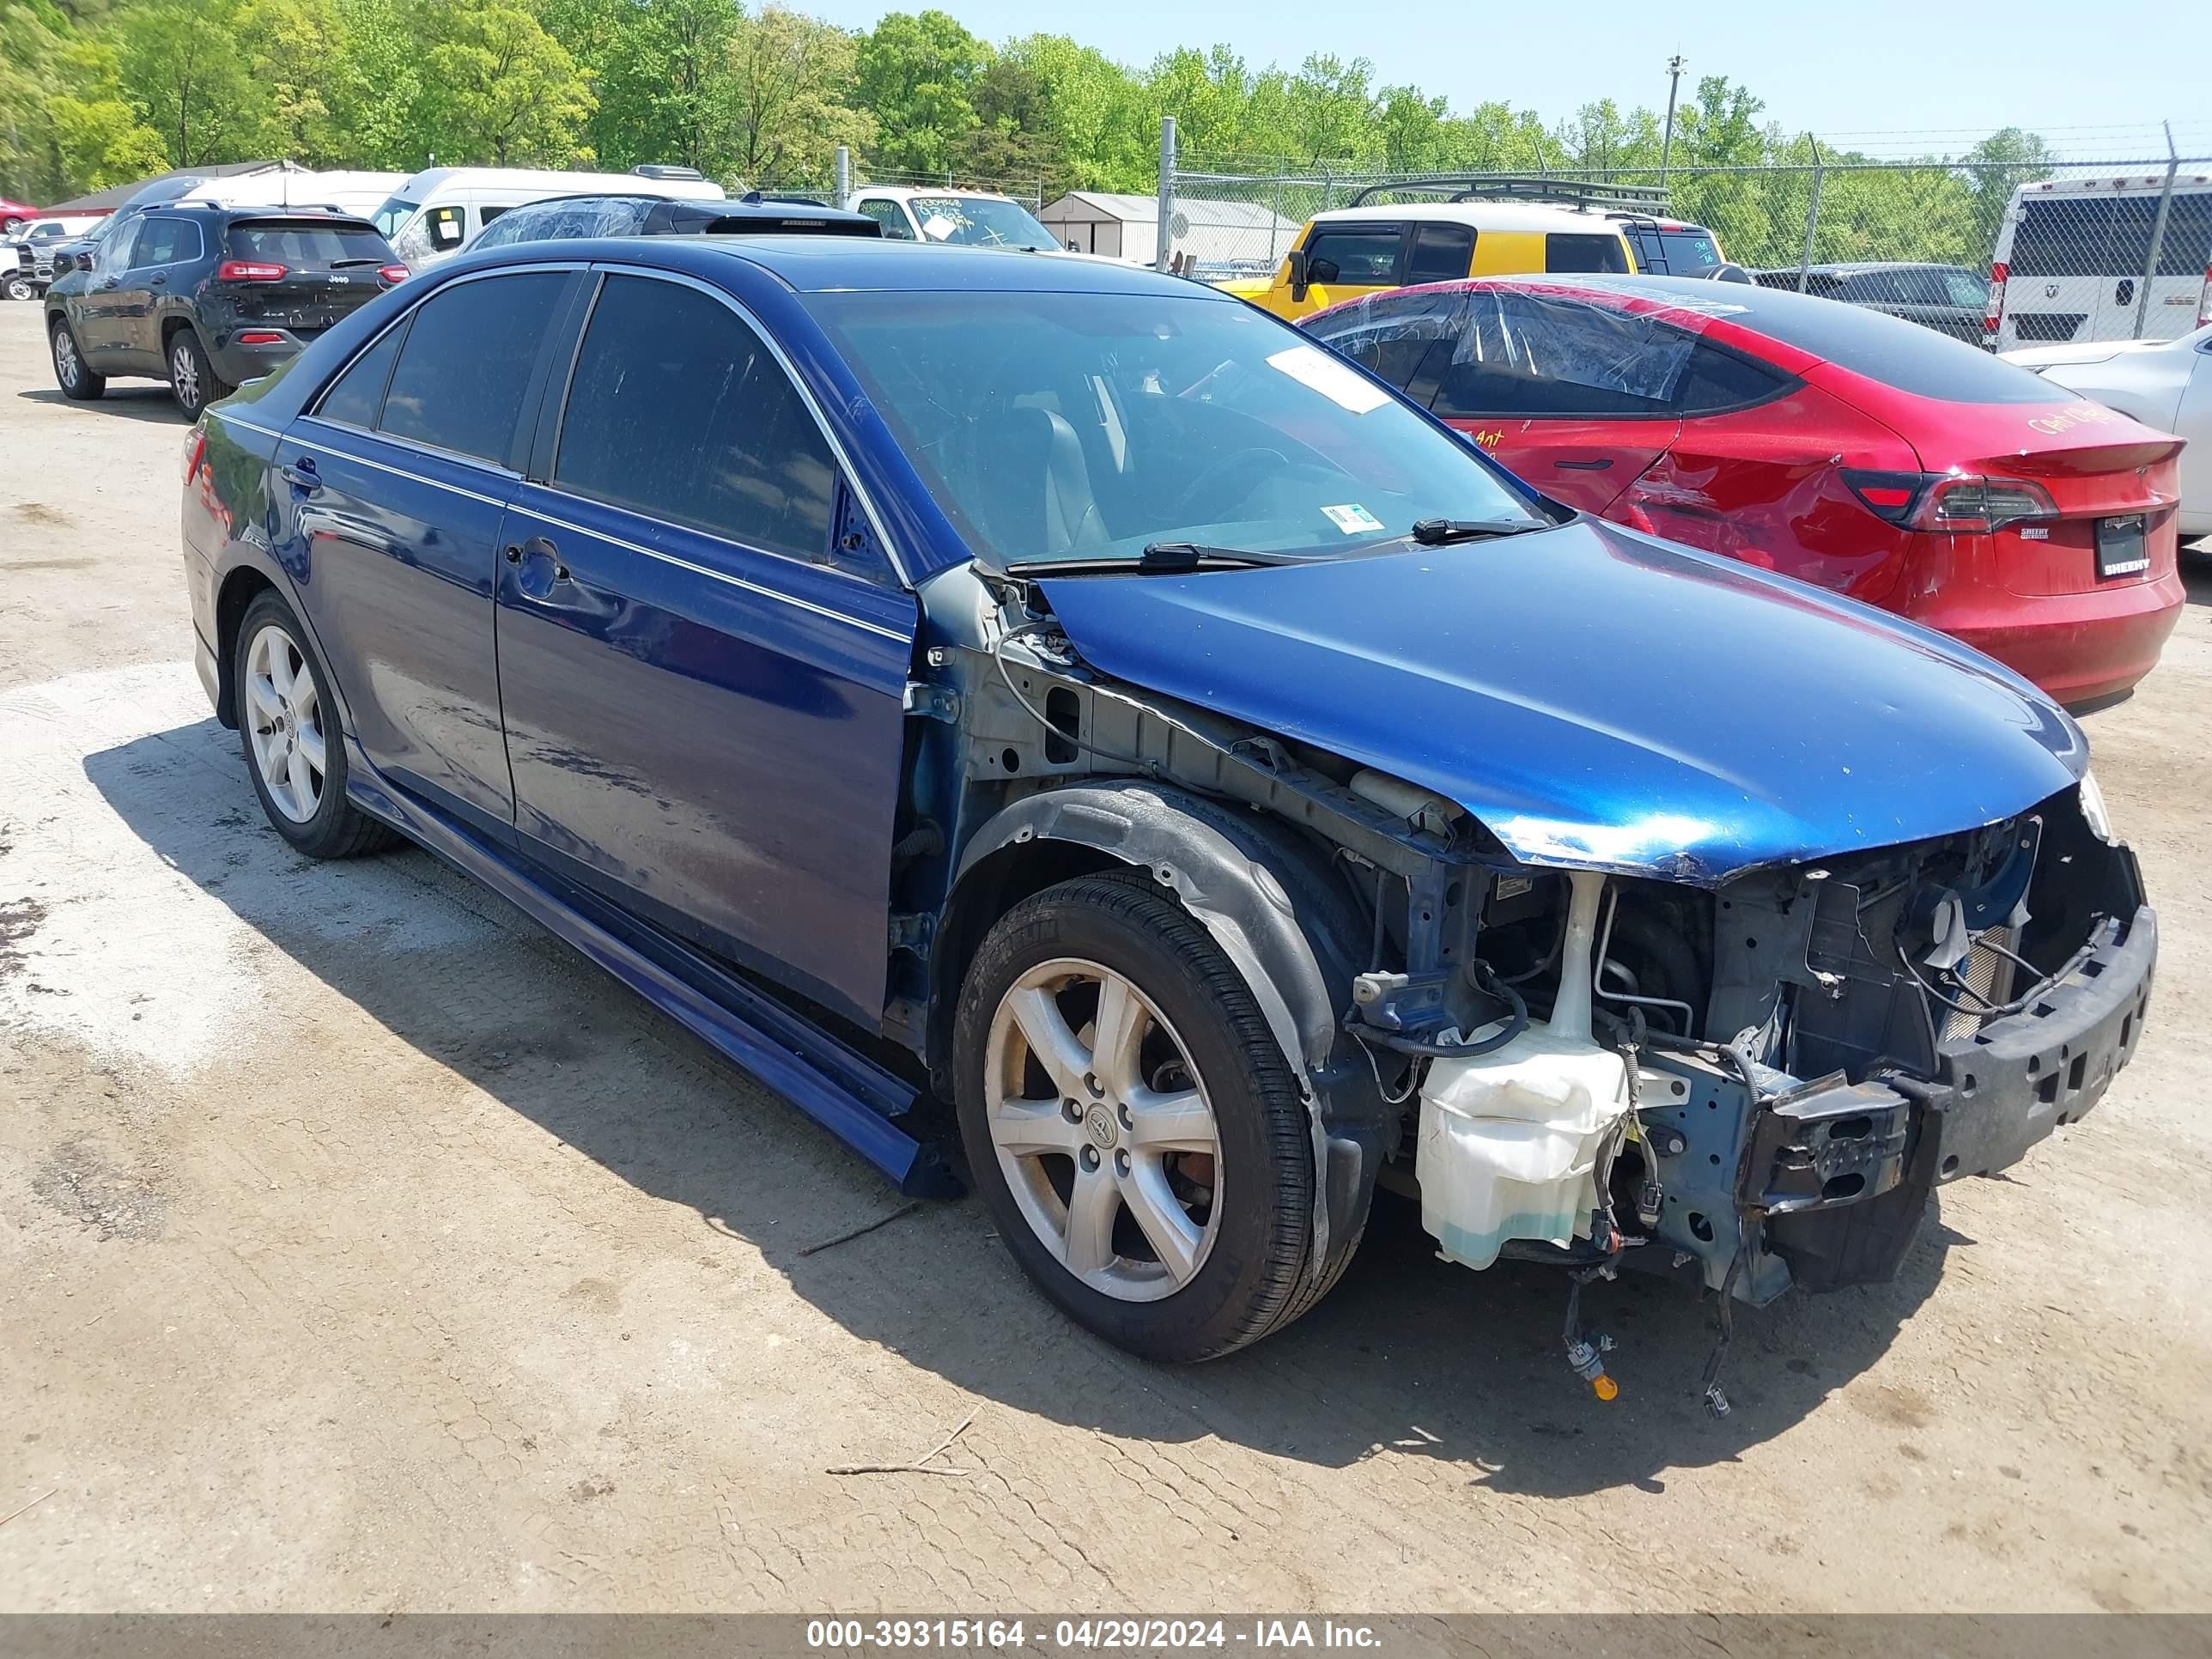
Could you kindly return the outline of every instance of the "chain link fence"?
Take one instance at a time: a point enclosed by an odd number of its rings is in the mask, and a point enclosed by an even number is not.
[[[2002,322],[1989,337],[1999,348],[2069,339],[2169,338],[2196,327],[2212,295],[2212,155],[2032,163],[1832,161],[1746,167],[1547,171],[1539,176],[1391,174],[1319,166],[1263,172],[1188,161],[1163,172],[1162,206],[1173,230],[1172,252],[1206,281],[1273,275],[1315,214],[1349,206],[1493,198],[1593,198],[1585,212],[1692,223],[1713,232],[1718,256],[1769,283],[1899,311],[1980,342],[1994,275]]]

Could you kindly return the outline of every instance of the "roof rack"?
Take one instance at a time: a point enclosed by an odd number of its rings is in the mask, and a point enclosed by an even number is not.
[[[1660,213],[1668,210],[1668,194],[1664,187],[1565,181],[1540,176],[1498,174],[1439,175],[1431,174],[1372,183],[1356,192],[1346,205],[1355,207],[1365,204],[1376,194],[1397,192],[1444,194],[1454,203],[1478,200],[1510,200],[1555,203],[1581,207],[1600,207]]]

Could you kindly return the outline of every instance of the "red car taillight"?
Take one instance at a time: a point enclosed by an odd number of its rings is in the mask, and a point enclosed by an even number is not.
[[[196,426],[188,437],[183,476],[185,482],[190,483],[197,477],[205,456],[206,439],[204,429]]]
[[[2057,507],[2044,487],[2028,481],[1949,474],[1936,481],[1919,514],[1923,528],[1956,533],[1991,533],[2014,523],[2057,518]]]
[[[282,280],[288,273],[288,267],[280,264],[230,259],[220,263],[216,274],[217,280],[226,282],[271,282]]]
[[[1999,330],[2008,276],[2008,264],[1996,261],[1992,265],[1983,327],[1985,337],[1995,337]]]
[[[380,267],[379,274],[385,282],[391,284],[397,284],[406,280],[410,274],[409,267],[403,264],[395,263]]]
[[[2058,517],[2057,506],[2044,487],[2028,481],[1967,475],[1880,471],[1843,468],[1841,477],[1867,508],[1885,522],[1943,533],[1991,533],[2014,524]]]
[[[2198,326],[2212,325],[2212,265],[2208,265],[2203,288],[2202,291],[2197,320]]]
[[[285,337],[282,331],[264,330],[241,332],[237,337],[237,343],[243,345],[258,345],[276,344],[283,343]]]

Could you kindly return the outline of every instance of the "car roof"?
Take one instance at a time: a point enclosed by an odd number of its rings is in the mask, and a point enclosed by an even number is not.
[[[230,221],[279,219],[321,221],[351,228],[375,228],[372,222],[362,216],[318,204],[302,204],[288,207],[272,204],[252,205],[184,201],[151,205],[146,210],[146,215],[176,215]]]
[[[1921,270],[1967,270],[1968,267],[1938,262],[1878,261],[1815,264],[1803,268],[1810,274],[1838,276],[1886,271]],[[1754,275],[1796,275],[1799,266],[1760,268]]]
[[[1391,204],[1367,204],[1358,207],[1328,210],[1314,215],[1314,223],[1325,226],[1381,221],[1397,222],[1447,222],[1495,231],[1575,232],[1621,234],[1621,222],[1602,212],[1545,204],[1476,200],[1466,202]]]
[[[578,239],[562,245],[560,258],[661,267],[713,280],[726,275],[730,261],[752,265],[797,293],[847,291],[1052,291],[1152,295],[1241,303],[1205,284],[1113,261],[1070,258],[1048,247],[1037,252],[911,242],[890,239],[797,234]],[[543,245],[520,243],[463,257],[472,270],[546,258]]]
[[[866,194],[906,201],[920,198],[939,199],[951,197],[959,197],[1009,202],[1026,207],[1016,198],[996,191],[963,186],[921,186],[863,184],[851,187],[848,194],[854,197]]]
[[[512,208],[507,216],[544,210],[572,210],[584,204],[626,204],[650,210],[665,207],[673,212],[696,215],[704,220],[750,220],[780,221],[799,219],[874,226],[877,222],[865,215],[819,205],[794,198],[764,198],[761,200],[674,198],[633,191],[579,192],[544,198]]]

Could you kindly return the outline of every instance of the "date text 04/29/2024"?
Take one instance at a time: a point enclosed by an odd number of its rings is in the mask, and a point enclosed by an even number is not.
[[[1374,1650],[1381,1644],[1377,1632],[1364,1624],[1295,1618],[1256,1618],[1241,1622],[1218,1619],[1094,1618],[1053,1620],[938,1618],[934,1619],[812,1620],[806,1625],[806,1646],[813,1650],[924,1650],[1001,1651],[1034,1646],[1039,1652],[1243,1648],[1260,1652],[1304,1649]]]

